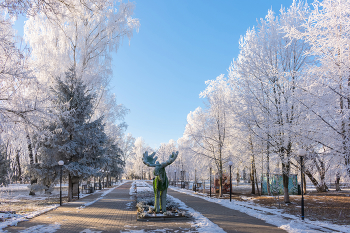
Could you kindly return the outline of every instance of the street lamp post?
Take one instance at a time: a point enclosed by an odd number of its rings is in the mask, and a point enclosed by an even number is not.
[[[211,181],[212,167],[210,167],[210,178],[209,176],[210,180],[210,198],[211,196],[211,192],[212,186]]]
[[[59,162],[58,160],[58,164],[60,167],[60,206],[62,206],[62,170],[64,163],[63,159],[62,161],[61,159]]]
[[[194,189],[195,193],[197,190],[196,191],[197,187],[197,183],[196,174],[196,168],[195,170],[195,179],[194,183],[195,183]]]
[[[301,192],[302,196],[301,201],[301,219],[304,220],[304,202],[303,191],[304,193],[303,181],[302,176],[303,178],[303,158],[306,154],[306,151],[303,149],[299,149],[298,153],[300,157],[301,171]]]
[[[232,161],[229,161],[228,164],[230,168],[230,203],[232,199],[232,174],[231,170],[233,163]]]
[[[175,173],[175,188],[176,186],[176,170],[174,171]]]
[[[183,187],[184,173],[183,169],[183,165],[182,163],[181,177],[181,190]]]

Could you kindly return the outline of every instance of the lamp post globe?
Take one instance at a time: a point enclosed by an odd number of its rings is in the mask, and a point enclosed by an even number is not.
[[[305,157],[306,153],[307,152],[303,149],[299,149],[298,152],[298,154],[300,158],[300,162],[301,168],[300,166],[301,172],[301,196],[302,194],[301,203],[301,219],[304,220],[304,199],[303,195],[304,191],[303,182],[303,158]]]
[[[228,164],[230,168],[230,203],[232,199],[232,174],[231,170],[233,163],[232,161],[229,161]]]
[[[306,150],[302,149],[300,149],[298,150],[298,154],[300,157],[304,157],[306,154],[307,153]]]
[[[62,160],[58,161],[58,165],[60,166],[60,206],[62,206],[62,168],[64,164],[64,162],[65,161]]]

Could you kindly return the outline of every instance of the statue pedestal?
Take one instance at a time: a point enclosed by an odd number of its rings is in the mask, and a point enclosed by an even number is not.
[[[170,221],[177,220],[175,221],[186,220],[187,222],[191,218],[185,215],[180,215],[182,216],[176,215],[172,215],[154,214],[148,214],[144,216],[140,216],[142,215],[141,213],[137,213],[137,221]]]

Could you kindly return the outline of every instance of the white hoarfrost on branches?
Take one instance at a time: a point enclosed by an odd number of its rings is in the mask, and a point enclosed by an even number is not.
[[[139,28],[139,20],[132,17],[134,6],[132,3],[124,3],[121,1],[105,1],[105,5],[97,5],[87,2],[88,9],[85,5],[79,5],[75,11],[66,10],[62,15],[54,15],[48,18],[49,13],[45,14],[41,13],[28,19],[25,24],[25,37],[32,49],[32,62],[38,72],[36,74],[41,81],[46,81],[50,83],[54,77],[63,73],[73,65],[79,77],[80,75],[88,87],[98,90],[107,86],[111,72],[111,61],[110,52],[114,51],[116,52],[123,38],[126,37],[131,38],[134,30]]]
[[[57,159],[65,159],[65,170],[70,175],[81,179],[93,175],[101,175],[103,170],[114,176],[118,176],[122,173],[124,162],[121,158],[122,152],[119,147],[127,126],[123,117],[129,112],[123,105],[117,104],[115,95],[110,93],[109,82],[112,77],[111,60],[111,53],[117,51],[124,38],[130,40],[134,31],[139,29],[139,20],[132,17],[135,4],[118,0],[62,0],[27,0],[23,1],[8,0],[0,2],[1,17],[0,26],[1,97],[0,102],[0,144],[7,144],[12,141],[12,146],[5,146],[4,154],[9,159],[12,170],[6,174],[9,178],[23,181],[30,179],[32,184],[44,185],[47,192],[57,180],[58,168]],[[24,13],[28,19],[25,24],[24,37],[28,48],[18,49],[19,42],[12,27],[15,17]],[[68,89],[62,86],[55,93],[51,91],[57,87],[57,77],[63,77],[68,70],[74,73],[74,79],[79,85],[72,84]],[[81,99],[81,94],[74,91],[80,84],[90,102],[88,104]],[[80,133],[76,132],[80,126]]]
[[[15,35],[15,31],[12,27],[13,21],[6,13],[7,12],[0,8],[0,77],[1,81],[0,90],[0,132],[9,131],[15,122],[22,122],[30,120],[30,116],[34,115],[36,108],[32,99],[32,95],[35,95],[35,90],[31,90],[29,87],[36,83],[35,82],[28,66],[28,51],[19,49],[16,44],[18,41]]]
[[[288,39],[282,28],[291,25],[300,28],[307,9],[306,4],[294,2],[291,7],[286,10],[282,8],[278,16],[270,9],[265,19],[260,19],[258,26],[248,30],[246,34],[240,41],[240,54],[230,67],[229,80],[234,91],[241,100],[236,102],[241,106],[236,108],[246,129],[248,137],[247,143],[251,156],[253,175],[256,179],[255,163],[256,157],[260,157],[265,160],[267,176],[270,172],[270,156],[277,155],[281,161],[285,194],[285,201],[289,202],[288,191],[288,180],[292,165],[297,165],[297,160],[291,161],[296,155],[294,151],[300,147],[301,137],[309,134],[301,131],[307,123],[303,114],[303,107],[295,97],[300,95],[301,91],[298,87],[304,78],[304,67],[311,61],[304,53],[308,51],[309,45],[303,41]],[[261,153],[263,157],[257,155]]]
[[[32,54],[31,61],[31,65],[35,70],[35,74],[42,85],[51,86],[57,76],[64,74],[69,68],[73,67],[77,75],[87,87],[91,93],[95,94],[94,109],[91,115],[91,120],[95,120],[103,117],[103,121],[106,125],[106,132],[109,136],[121,138],[127,125],[124,121],[116,125],[117,121],[123,121],[125,116],[128,111],[123,105],[117,104],[115,95],[110,93],[109,82],[112,77],[111,60],[111,52],[116,52],[124,37],[131,38],[134,30],[138,30],[139,24],[138,19],[132,18],[134,4],[120,1],[104,1],[103,4],[96,4],[97,1],[85,1],[84,4],[78,4],[74,6],[74,12],[70,7],[60,9],[60,15],[53,12],[41,12],[29,18],[25,24],[25,38],[27,42],[31,47]]]
[[[313,8],[300,29],[293,26],[284,28],[290,38],[297,40],[304,40],[310,44],[310,49],[307,54],[314,57],[318,63],[315,65],[308,67],[308,83],[304,87],[307,97],[314,101],[305,103],[312,120],[318,122],[320,131],[317,140],[327,154],[332,156],[342,157],[342,161],[335,166],[340,166],[339,173],[350,176],[350,130],[349,126],[350,118],[350,82],[349,78],[350,62],[350,50],[349,46],[350,28],[349,22],[350,18],[350,2],[346,0],[325,0],[323,1],[316,1],[312,4]]]
[[[132,179],[137,179],[146,178],[150,179],[151,172],[152,168],[150,168],[143,163],[142,161],[143,153],[147,151],[151,153],[154,151],[150,146],[146,144],[144,139],[141,137],[139,137],[135,140],[133,148],[128,157],[126,161],[125,170],[124,174],[127,178]]]
[[[207,86],[206,90],[201,93],[200,96],[207,99],[208,109],[202,110],[199,106],[195,111],[188,114],[187,120],[187,124],[184,135],[191,141],[191,149],[194,154],[207,158],[215,165],[219,174],[219,180],[220,188],[222,185],[223,167],[229,159],[230,155],[229,151],[232,140],[234,129],[233,125],[234,121],[232,117],[230,105],[231,99],[231,92],[227,82],[222,75],[215,80],[206,82]],[[219,190],[221,197],[221,187]]]

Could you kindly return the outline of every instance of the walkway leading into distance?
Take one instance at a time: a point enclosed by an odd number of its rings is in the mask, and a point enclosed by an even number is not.
[[[285,231],[264,221],[248,215],[239,211],[230,209],[222,206],[216,203],[210,202],[197,197],[192,196],[168,189],[168,194],[174,197],[179,199],[183,202],[188,206],[199,212],[211,221],[216,224],[225,231],[229,233],[233,232],[256,233],[256,232],[263,233],[281,233]]]
[[[84,203],[88,203],[99,197],[102,193],[96,193],[88,196],[78,201],[63,205],[63,206],[27,221],[20,223],[16,226],[5,228],[3,232],[52,232],[63,233],[79,232],[84,233],[125,232],[131,232],[139,230],[144,230],[144,232],[197,232],[190,222],[180,221],[166,221],[150,222],[136,221],[136,213],[135,202],[129,194],[131,181],[116,188],[101,199],[90,205],[84,208],[80,208]],[[263,221],[237,211],[229,209],[218,204],[209,202],[202,199],[183,194],[169,189],[168,194],[179,199],[188,206],[199,212],[227,232],[257,232],[261,233],[266,232],[286,232],[276,227],[268,224]]]

